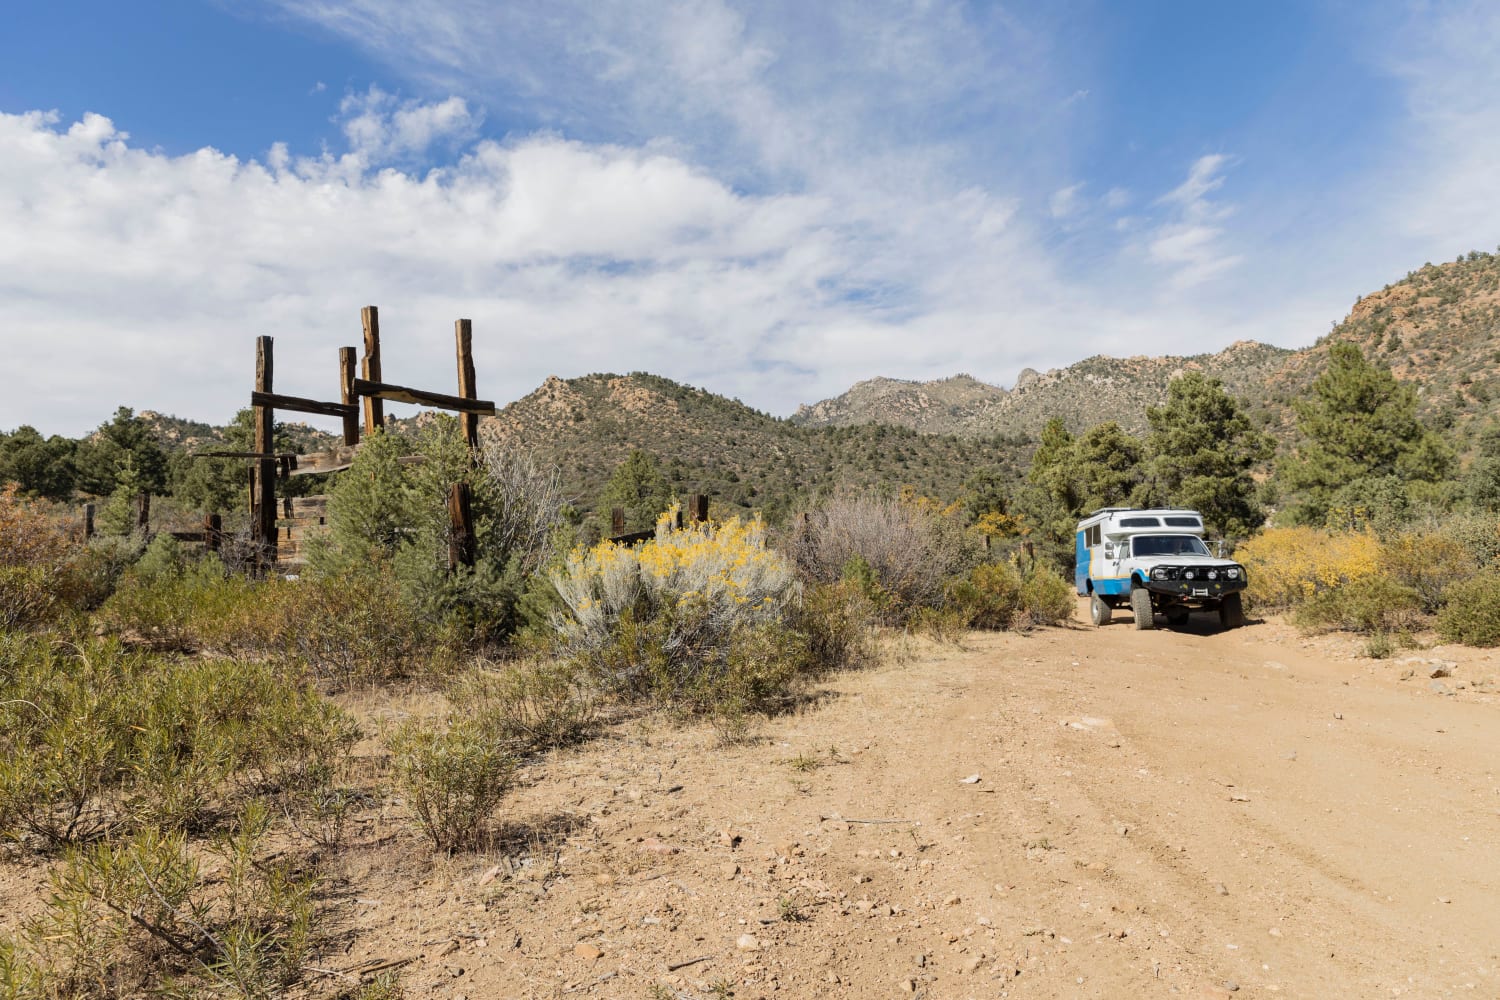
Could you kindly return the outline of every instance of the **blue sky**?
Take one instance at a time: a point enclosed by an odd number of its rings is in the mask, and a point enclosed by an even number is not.
[[[481,392],[504,404],[553,375],[647,369],[782,413],[876,375],[922,379],[963,372],[1007,386],[1023,367],[1056,368],[1095,354],[1197,354],[1247,337],[1293,347],[1310,344],[1363,295],[1423,264],[1500,243],[1500,13],[1493,3],[968,3],[945,1],[554,0],[546,5],[467,0],[168,0],[140,5],[60,0],[9,11],[0,50],[0,332],[14,389],[0,398],[0,430],[29,422],[47,432],[82,433],[122,404],[222,422],[247,401],[255,334],[277,336],[278,391],[331,398],[336,347],[357,341],[359,306],[381,306],[388,378],[439,390],[452,385],[451,321],[473,318]]]

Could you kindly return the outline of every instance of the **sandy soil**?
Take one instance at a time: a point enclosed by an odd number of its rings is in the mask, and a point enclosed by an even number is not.
[[[1349,640],[1304,638],[1272,621],[1224,633],[1206,616],[1183,631],[1137,632],[1120,617],[1113,625],[970,636],[961,647],[911,641],[879,668],[832,678],[797,712],[765,723],[754,741],[724,747],[711,727],[628,721],[593,743],[531,764],[507,804],[496,848],[485,853],[434,857],[392,796],[358,819],[347,847],[326,857],[321,949],[308,976],[320,996],[351,988],[370,969],[399,968],[408,996],[646,998],[1394,997],[1500,996],[1500,655],[1443,647],[1368,661]],[[434,697],[356,703],[370,731],[410,711],[441,710]],[[45,874],[36,866],[4,865],[4,895],[40,897]]]
[[[1127,624],[969,637],[961,648],[920,644],[881,668],[835,678],[802,711],[766,724],[758,741],[724,748],[710,729],[629,723],[605,739],[535,764],[509,804],[504,843],[486,855],[434,859],[411,833],[356,844],[335,863],[328,930],[338,943],[319,963],[342,971],[401,961],[409,993],[450,997],[1258,997],[1500,996],[1500,716],[1497,654],[1454,647],[1367,661],[1345,640],[1307,640],[1272,622],[1224,633],[1206,616],[1184,631],[1137,632]],[[1451,677],[1433,682],[1431,661],[1454,664]]]

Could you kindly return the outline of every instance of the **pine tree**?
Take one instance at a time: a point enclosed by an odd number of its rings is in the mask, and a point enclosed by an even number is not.
[[[1294,402],[1301,441],[1294,456],[1282,464],[1277,473],[1283,485],[1301,499],[1291,510],[1292,519],[1304,523],[1322,523],[1328,516],[1334,494],[1359,482],[1394,477],[1403,482],[1437,482],[1447,475],[1454,461],[1451,449],[1417,419],[1415,390],[1396,381],[1388,366],[1367,361],[1357,345],[1337,342],[1330,347],[1328,368],[1313,384],[1310,395]]]
[[[1201,512],[1210,531],[1225,537],[1245,537],[1265,522],[1265,512],[1255,500],[1256,486],[1250,471],[1273,455],[1275,441],[1268,435],[1255,429],[1234,398],[1225,391],[1221,381],[1198,372],[1189,372],[1170,383],[1167,404],[1145,411],[1151,430],[1147,441],[1148,477],[1138,498],[1144,505],[1187,507]]]
[[[23,425],[10,434],[0,433],[0,485],[10,482],[16,482],[27,495],[62,500],[71,495],[75,478],[73,456],[76,446],[75,441],[55,435],[45,439],[34,427]]]
[[[74,460],[78,490],[96,495],[110,494],[116,487],[119,474],[128,457],[144,491],[160,495],[166,484],[168,458],[146,423],[127,407],[119,407],[111,421],[100,426],[91,437],[78,445]]]
[[[671,506],[675,498],[670,485],[660,471],[655,458],[647,452],[636,449],[615,470],[600,497],[599,510],[607,529],[612,508],[623,508],[625,515],[625,532],[648,530],[653,527],[658,517]]]

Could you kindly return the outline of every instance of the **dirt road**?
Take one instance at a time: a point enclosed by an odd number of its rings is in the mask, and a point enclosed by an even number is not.
[[[1126,624],[971,637],[962,648],[921,644],[904,661],[834,679],[805,711],[769,723],[760,742],[722,749],[708,728],[635,727],[532,768],[510,808],[513,838],[533,841],[521,866],[490,856],[431,861],[412,839],[349,851],[339,923],[350,949],[327,964],[420,955],[405,971],[415,995],[506,997],[1386,997],[1500,996],[1500,688],[1500,661],[1493,653],[1441,648],[1373,662],[1267,623],[1223,633],[1206,617],[1186,632],[1138,632]],[[1432,683],[1431,659],[1457,661],[1451,677]]]

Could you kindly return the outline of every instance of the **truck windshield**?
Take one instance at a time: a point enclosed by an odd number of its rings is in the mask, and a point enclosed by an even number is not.
[[[1201,538],[1190,535],[1147,535],[1132,538],[1132,552],[1136,556],[1210,555]]]

